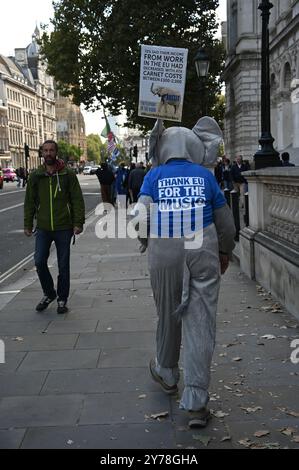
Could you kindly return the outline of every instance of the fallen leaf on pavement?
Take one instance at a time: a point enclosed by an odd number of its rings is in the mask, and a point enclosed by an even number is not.
[[[262,339],[266,339],[270,340],[272,339],[276,339],[276,336],[275,335],[267,334],[260,337]]]
[[[68,445],[72,445],[74,442],[75,441],[69,440],[67,442]]]
[[[279,430],[281,433],[287,436],[292,436],[295,431],[296,433],[296,429],[288,427],[289,428],[283,428]]]
[[[214,417],[215,416],[217,418],[224,418],[225,416],[229,416],[229,414],[224,412],[220,410],[221,411],[211,411]]]
[[[194,435],[191,437],[195,440],[196,440],[200,441],[203,445],[207,446],[211,440],[211,437],[209,436],[197,434],[198,435]]]
[[[169,411],[164,411],[166,412],[162,412],[155,414],[151,414],[150,417],[154,419],[162,418],[167,417],[169,413],[167,412]]]
[[[246,447],[250,447],[252,443],[251,442],[249,438],[244,438],[246,439],[239,440],[238,443]]]
[[[240,357],[234,357],[236,358],[232,358],[232,362],[233,361],[237,362],[242,360],[242,358]]]
[[[270,434],[270,431],[266,430],[259,430],[261,431],[256,431],[254,434],[255,437],[262,437],[267,435]]]
[[[230,441],[232,439],[231,436],[224,436],[221,440],[221,442]]]
[[[258,406],[254,407],[242,407],[240,408],[244,410],[248,413],[253,413],[259,410],[262,410],[262,407]]]
[[[147,397],[147,395],[146,394],[142,394],[138,396],[138,399],[143,399]]]
[[[299,443],[299,435],[294,435],[296,436],[293,436],[292,442],[294,442]]]
[[[13,338],[13,341],[22,341],[25,339],[22,337],[17,337]]]

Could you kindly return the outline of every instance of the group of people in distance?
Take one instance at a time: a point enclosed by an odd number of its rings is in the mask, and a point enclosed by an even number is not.
[[[214,170],[214,174],[217,181],[219,185],[222,190],[236,190],[240,196],[241,202],[241,207],[245,206],[244,205],[244,195],[248,190],[248,183],[245,176],[242,173],[251,169],[250,164],[248,160],[243,160],[243,157],[240,155],[236,157],[233,163],[231,163],[230,159],[225,155],[219,158]],[[289,161],[290,157],[288,152],[283,152],[281,155],[281,167],[294,167],[295,165]]]
[[[137,202],[139,192],[147,169],[144,166],[142,162],[136,163],[131,163],[130,168],[126,168],[125,164],[122,161],[115,173],[112,168],[108,163],[104,162],[96,172],[97,177],[100,182],[102,202],[115,205],[117,196],[126,196],[126,205]]]

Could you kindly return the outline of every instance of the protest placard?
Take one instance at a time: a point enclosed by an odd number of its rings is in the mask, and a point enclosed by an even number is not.
[[[182,118],[182,112],[184,96],[188,50],[181,48],[176,48],[146,45],[141,45],[140,87],[138,115],[140,116],[165,119],[180,122]]]

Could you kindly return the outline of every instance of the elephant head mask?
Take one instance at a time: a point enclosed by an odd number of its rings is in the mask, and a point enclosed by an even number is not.
[[[165,129],[162,120],[158,119],[151,133],[149,141],[149,156],[154,167],[164,164],[170,159],[176,159],[183,158],[194,163],[205,165],[210,165],[214,164],[217,158],[218,148],[223,139],[221,130],[215,120],[210,117],[206,116],[200,118],[192,130],[184,127],[172,127]]]

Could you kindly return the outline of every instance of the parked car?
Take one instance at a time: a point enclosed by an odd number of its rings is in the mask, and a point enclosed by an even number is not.
[[[6,182],[12,182],[17,181],[17,178],[16,173],[14,168],[5,168],[1,171],[3,171],[3,180]]]
[[[2,170],[0,170],[0,189],[3,189],[3,179]]]
[[[96,172],[100,166],[98,165],[94,166],[91,168],[90,174],[92,175],[96,174]]]
[[[92,167],[90,166],[85,166],[83,170],[83,174],[86,175],[90,175],[91,173]]]

